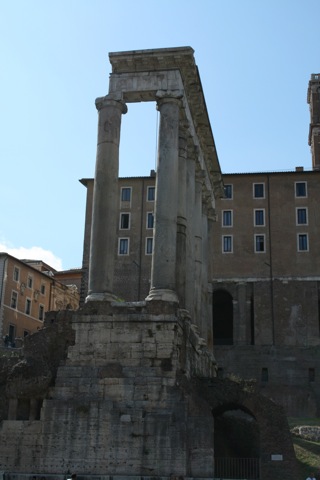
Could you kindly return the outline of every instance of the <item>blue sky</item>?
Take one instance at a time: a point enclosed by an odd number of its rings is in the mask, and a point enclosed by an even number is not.
[[[320,4],[319,0],[186,0],[54,0],[0,0],[0,59],[1,63],[0,90],[0,148],[1,170],[0,206],[0,251],[8,251],[19,258],[41,258],[57,269],[81,267],[86,193],[78,179],[94,176],[97,128],[97,115],[94,100],[107,93],[110,67],[108,52],[182,46],[191,46],[195,51],[222,172],[291,170],[298,166],[311,167],[310,149],[308,145],[309,109],[306,100],[307,86],[311,73],[320,73],[319,42]],[[154,104],[130,104],[127,115],[123,116],[121,134],[120,175],[148,175],[155,163],[157,113]]]

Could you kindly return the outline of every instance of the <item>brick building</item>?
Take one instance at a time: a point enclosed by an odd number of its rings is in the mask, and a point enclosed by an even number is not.
[[[43,262],[28,260],[22,261],[6,253],[0,253],[0,339],[2,340],[7,336],[11,345],[19,346],[23,337],[42,328],[46,312],[69,309],[76,310],[79,304],[79,291],[75,288],[70,288],[55,279],[54,274],[55,270]]]

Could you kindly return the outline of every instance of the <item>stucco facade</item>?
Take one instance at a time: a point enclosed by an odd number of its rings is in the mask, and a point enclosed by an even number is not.
[[[45,313],[51,310],[77,309],[79,305],[79,293],[76,289],[70,288],[54,279],[53,274],[48,275],[48,266],[40,262],[37,268],[6,253],[0,253],[0,334],[1,344],[5,345],[4,340],[7,334],[9,344],[13,346],[20,346],[24,337],[42,328],[45,317]]]

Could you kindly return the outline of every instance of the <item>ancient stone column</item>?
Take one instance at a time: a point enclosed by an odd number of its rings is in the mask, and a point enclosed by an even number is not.
[[[158,156],[155,199],[154,251],[152,259],[151,280],[151,288],[147,300],[157,300],[178,302],[178,297],[176,291],[176,252],[177,230],[178,188],[178,177],[179,113],[181,93],[164,91],[166,92],[157,92],[157,105],[160,112],[160,122]]]
[[[208,324],[208,258],[208,214],[210,198],[210,195],[206,194],[202,196],[202,254],[201,277],[201,316],[202,320],[201,325],[201,336],[207,340]]]
[[[204,179],[204,173],[201,169],[196,172],[195,193],[195,213],[194,217],[195,237],[195,265],[194,263],[195,272],[194,297],[195,295],[194,314],[194,323],[196,323],[201,330],[202,328],[202,312],[201,308],[202,286],[202,251],[203,247],[202,240],[202,229],[203,225],[202,220],[202,187]]]
[[[184,127],[180,127],[179,138],[179,159],[178,174],[179,178],[178,193],[178,203],[177,226],[177,268],[176,272],[177,284],[177,290],[180,308],[186,308],[186,252],[187,218],[187,133],[185,125]]]
[[[192,149],[188,149],[187,162],[187,208],[186,206],[187,221],[186,256],[186,308],[192,317],[194,313],[194,298],[195,270],[194,266],[195,244],[195,227],[194,223],[195,205],[195,163],[194,152]]]
[[[114,256],[115,258],[116,240],[117,210],[118,192],[119,151],[121,115],[127,112],[127,106],[120,100],[107,96],[96,99],[96,106],[99,113],[96,165],[94,184],[92,221],[89,268],[89,285],[87,301],[100,300],[111,301],[115,300],[113,292]]]
[[[212,303],[213,289],[212,285],[213,265],[214,260],[213,249],[214,222],[216,221],[215,209],[210,205],[208,209],[208,256],[207,254],[208,262],[208,320],[207,341],[207,345],[210,351],[213,351],[213,320]]]

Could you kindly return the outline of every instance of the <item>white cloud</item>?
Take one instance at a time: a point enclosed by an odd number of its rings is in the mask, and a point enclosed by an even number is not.
[[[9,246],[4,242],[0,242],[0,252],[5,252],[21,260],[24,259],[41,260],[58,271],[62,270],[62,260],[58,257],[54,255],[50,250],[46,250],[41,247],[34,246],[29,248],[21,247],[17,247],[19,248]]]

